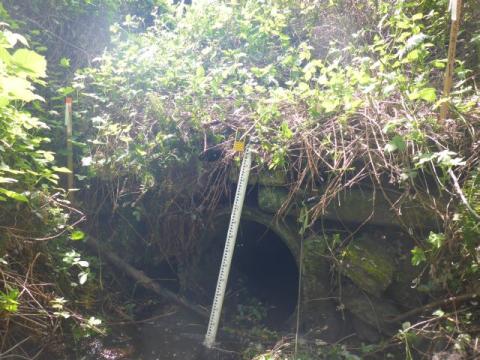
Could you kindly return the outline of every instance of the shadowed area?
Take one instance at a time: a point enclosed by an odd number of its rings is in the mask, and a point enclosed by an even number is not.
[[[259,300],[267,311],[266,318],[266,325],[277,328],[282,326],[294,311],[297,303],[298,275],[298,267],[290,251],[279,236],[264,225],[251,221],[242,221],[238,232],[237,243],[232,265],[232,276],[229,288],[232,292],[243,289],[242,293]]]

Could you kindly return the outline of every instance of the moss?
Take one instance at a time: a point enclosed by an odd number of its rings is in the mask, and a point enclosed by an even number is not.
[[[370,294],[378,297],[389,286],[392,281],[395,268],[394,261],[387,249],[384,241],[363,237],[356,239],[344,250],[341,262],[341,267],[344,274],[348,277],[360,288]]]

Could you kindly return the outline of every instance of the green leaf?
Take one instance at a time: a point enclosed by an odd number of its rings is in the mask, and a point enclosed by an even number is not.
[[[441,233],[438,233],[430,232],[427,242],[432,245],[435,249],[440,249],[443,244],[445,240],[445,235]]]
[[[432,103],[436,101],[436,89],[434,88],[423,88],[419,93],[419,98],[428,102],[430,102]]]
[[[102,321],[101,320],[94,317],[90,317],[87,322],[89,326],[96,326],[101,325]]]
[[[286,122],[283,122],[280,127],[280,129],[282,136],[286,139],[290,139],[293,137],[293,133]]]
[[[53,166],[52,169],[53,170],[56,172],[63,173],[71,173],[71,172],[68,168],[64,167],[61,167]]]
[[[34,78],[39,78],[46,77],[46,73],[47,63],[44,57],[40,55],[33,51],[26,49],[19,49],[13,54],[12,58],[12,62],[16,64],[19,67],[28,72]]]
[[[405,150],[406,146],[406,144],[402,136],[397,135],[392,138],[392,139],[385,147],[385,152],[386,152],[390,153],[399,150],[397,151],[401,151]]]
[[[412,265],[417,266],[426,261],[426,256],[424,250],[418,247],[415,247],[415,248],[411,250],[412,256],[412,257],[411,261]]]
[[[420,53],[421,52],[417,49],[414,49],[407,54],[406,59],[410,62],[412,62],[418,60]]]
[[[39,100],[43,100],[41,97],[33,93],[33,87],[29,81],[25,79],[18,77],[5,77],[2,82],[3,92],[9,96],[12,99],[16,100],[16,99],[28,102],[34,100],[38,99]]]
[[[2,188],[0,188],[0,192],[8,197],[17,201],[24,202],[28,202],[28,198],[24,195],[13,191]]]
[[[11,178],[4,177],[0,176],[0,183],[16,183],[18,180]]]
[[[82,267],[87,268],[89,267],[89,262],[87,261],[81,260],[77,262],[78,265]]]
[[[64,68],[69,68],[70,66],[70,59],[66,58],[67,57],[62,57],[60,60],[59,65]]]
[[[411,100],[415,100],[419,99],[432,103],[436,101],[436,89],[434,88],[428,87],[430,88],[424,88],[420,90],[415,89],[409,96],[410,101]]]
[[[0,291],[0,310],[3,310],[9,312],[17,312],[19,303],[18,298],[20,293],[18,289],[12,289],[14,290],[10,290],[6,293]]]
[[[75,231],[71,233],[70,238],[72,240],[76,241],[83,240],[85,237],[85,233],[83,231],[79,230],[75,230]]]
[[[412,20],[415,21],[420,20],[424,17],[423,14],[424,13],[416,13],[416,14],[412,16]]]
[[[88,277],[88,272],[83,271],[78,274],[79,284],[82,285],[87,281]]]
[[[19,42],[21,43],[25,46],[28,46],[28,43],[24,36],[20,35],[21,34],[14,33],[10,31],[7,30],[3,32],[3,33],[10,45],[10,47],[14,47],[18,41]]]

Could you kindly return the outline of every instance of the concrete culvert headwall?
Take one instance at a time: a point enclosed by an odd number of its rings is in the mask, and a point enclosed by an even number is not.
[[[397,324],[391,322],[403,311],[420,306],[423,302],[422,297],[410,284],[419,276],[418,270],[411,265],[409,256],[412,245],[406,233],[400,229],[395,217],[389,213],[388,207],[371,190],[359,189],[342,195],[341,202],[330,205],[320,221],[310,226],[302,237],[299,233],[299,204],[307,204],[311,194],[299,194],[282,218],[274,216],[288,197],[287,187],[268,178],[268,186],[263,180],[251,185],[251,191],[244,206],[223,309],[223,321],[236,321],[251,309],[254,314],[259,308],[263,313],[260,323],[274,330],[286,329],[294,331],[293,315],[300,309],[300,331],[315,331],[316,337],[334,342],[354,332],[362,340],[375,342],[382,336],[391,336],[392,330]],[[183,282],[187,297],[209,308],[212,302],[222,257],[231,211],[230,206],[216,212],[216,216],[209,223],[202,238],[200,249],[192,264],[183,270]],[[410,204],[405,209],[411,217],[422,218],[416,215],[421,207],[417,204]],[[299,271],[302,267],[301,296],[298,300]],[[432,221],[422,221],[426,230],[432,226]],[[355,211],[356,207],[368,209],[368,213]],[[303,258],[300,265],[300,247],[303,242]]]

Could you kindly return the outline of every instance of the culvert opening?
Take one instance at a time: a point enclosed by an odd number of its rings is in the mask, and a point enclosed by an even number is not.
[[[240,225],[228,288],[229,296],[225,304],[236,317],[257,317],[259,321],[269,327],[278,329],[289,325],[287,321],[295,311],[297,303],[298,281],[298,268],[295,260],[290,250],[276,233],[267,227],[254,221],[243,220]]]

